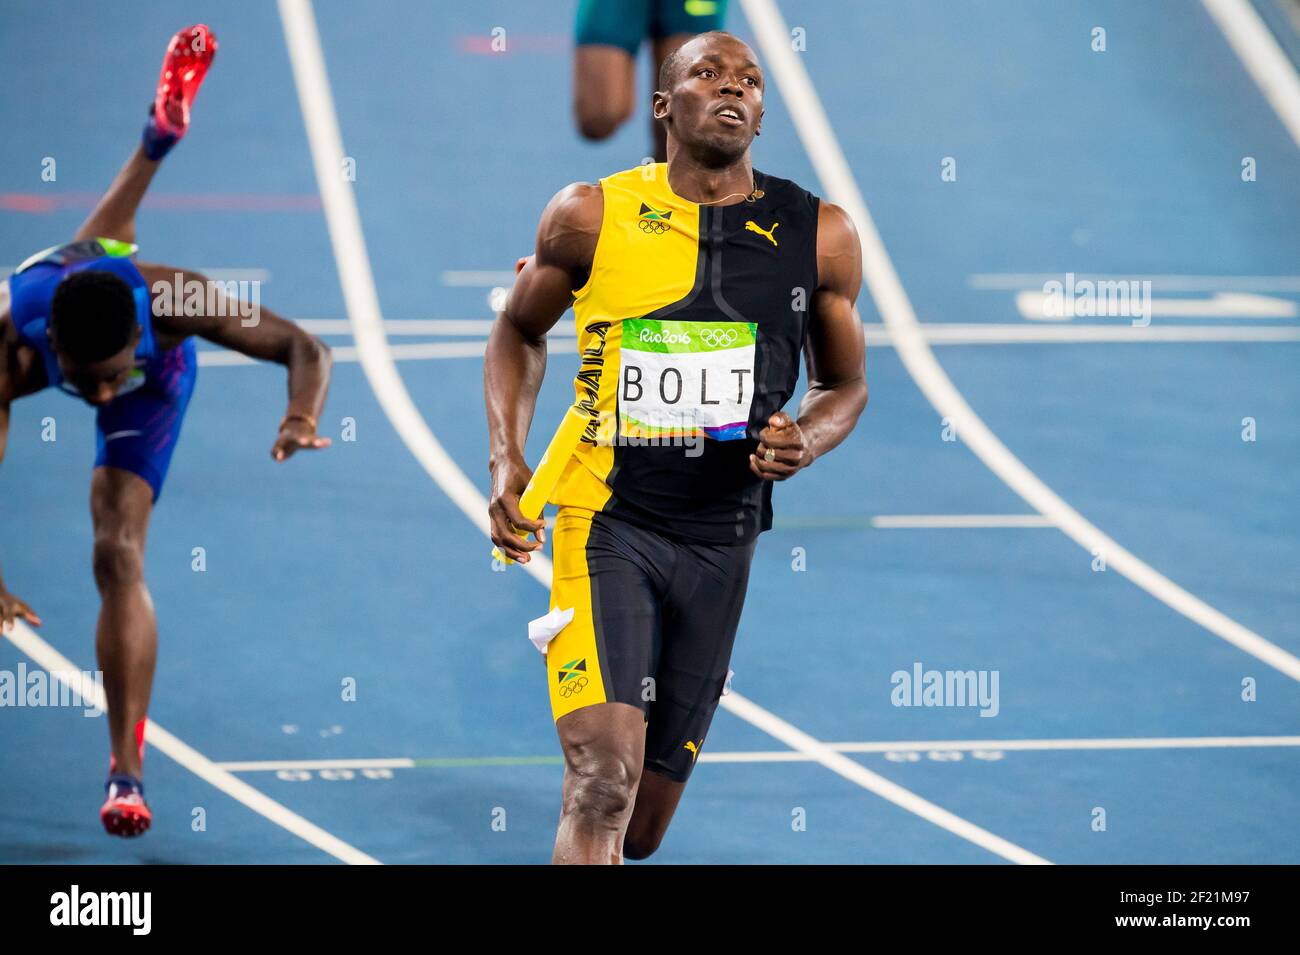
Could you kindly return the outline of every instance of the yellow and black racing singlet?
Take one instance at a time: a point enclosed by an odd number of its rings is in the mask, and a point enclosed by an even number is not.
[[[640,166],[602,179],[603,221],[588,282],[574,293],[580,367],[575,379],[576,404],[589,418],[577,451],[564,470],[549,502],[601,511],[676,537],[713,543],[742,543],[771,526],[771,484],[753,476],[747,461],[769,416],[789,400],[797,384],[809,306],[817,281],[816,246],[818,199],[791,182],[754,172],[759,198],[728,206],[702,206],[677,196],[669,186],[666,164]]]

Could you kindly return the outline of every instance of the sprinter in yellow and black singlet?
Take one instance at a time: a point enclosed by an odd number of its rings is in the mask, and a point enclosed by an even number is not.
[[[772,482],[789,478],[848,436],[866,403],[863,338],[853,307],[862,274],[857,237],[846,214],[788,181],[753,170],[748,149],[761,127],[764,77],[748,45],[716,31],[694,38],[665,62],[652,106],[668,135],[668,163],[638,167],[557,193],[541,217],[535,255],[526,260],[487,346],[485,387],[491,442],[493,540],[507,557],[523,562],[547,541],[543,523],[520,513],[519,498],[531,475],[522,453],[545,367],[545,335],[572,305],[580,352],[572,412],[582,419],[572,444],[551,443],[559,476],[547,498],[558,507],[551,537],[554,570],[549,614],[536,642],[546,639],[547,683],[567,769],[554,861],[614,862],[647,856],[659,845],[697,758],[724,687],[757,536],[772,525]],[[809,385],[796,421],[782,410],[798,383],[801,353],[808,363]]]
[[[600,180],[604,212],[588,281],[575,292],[573,305],[582,364],[575,381],[575,403],[590,416],[590,423],[550,502],[607,512],[627,521],[694,541],[742,546],[771,525],[771,483],[759,480],[747,467],[758,429],[790,399],[799,378],[799,360],[807,323],[807,301],[817,282],[816,250],[818,199],[794,184],[753,171],[754,198],[729,206],[703,206],[674,194],[665,164],[638,167]]]

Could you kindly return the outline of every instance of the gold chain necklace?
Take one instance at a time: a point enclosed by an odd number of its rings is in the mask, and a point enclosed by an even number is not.
[[[710,206],[722,203],[733,197],[741,197],[747,202],[753,202],[764,197],[765,192],[757,187],[752,177],[751,182],[753,187],[748,194],[736,193],[732,193],[718,199],[705,202],[698,202],[697,205],[704,206]]]
[[[695,205],[717,205],[735,197],[739,196],[748,203],[754,203],[768,194],[756,186],[747,197],[743,192],[729,192],[720,199],[712,199],[706,203],[695,203]]]

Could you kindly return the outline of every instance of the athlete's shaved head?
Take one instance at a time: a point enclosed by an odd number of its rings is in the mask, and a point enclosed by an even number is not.
[[[142,334],[136,318],[136,303],[130,286],[112,272],[97,270],[86,270],[72,274],[60,282],[53,296],[47,332],[64,379],[87,401],[96,405],[107,404],[126,383],[134,367],[134,352]]]
[[[130,285],[109,271],[87,270],[74,273],[60,282],[53,296],[48,327],[57,351],[69,359],[80,362],[99,362],[125,349],[130,343],[136,328],[136,305]]]
[[[764,77],[753,50],[736,36],[723,31],[710,31],[693,37],[667,57],[662,65],[652,107],[655,118],[663,122],[670,141],[687,150],[703,165],[727,165],[743,156],[760,130],[763,111]]]

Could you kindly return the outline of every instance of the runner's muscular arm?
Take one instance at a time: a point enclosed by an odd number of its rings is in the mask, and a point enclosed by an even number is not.
[[[0,632],[7,632],[12,628],[14,620],[21,617],[36,626],[40,626],[40,620],[31,609],[22,600],[8,592],[1,574],[0,577]],[[8,362],[7,348],[4,343],[0,343],[0,461],[3,461],[10,419],[10,396],[8,392],[9,375],[6,366]]]
[[[3,369],[0,369],[0,463],[3,462],[7,441],[10,418],[10,400],[5,392],[6,384],[6,375]]]
[[[10,420],[10,406],[13,399],[19,396],[17,343],[7,308],[0,304],[0,463],[4,457]],[[7,632],[12,629],[15,619],[20,618],[35,626],[40,626],[41,620],[25,602],[7,591],[2,576],[0,576],[0,632]]]
[[[7,281],[0,281],[0,463],[3,462],[6,447],[10,418],[10,405],[18,396],[17,382],[20,376],[17,370],[17,357],[18,337],[12,321],[9,303],[10,296]],[[4,585],[0,582],[0,592]]]
[[[0,464],[4,458],[10,419],[10,406],[14,396],[12,392],[12,382],[13,378],[12,365],[13,346],[10,340],[9,330],[11,326],[7,310],[0,310]]]
[[[573,302],[572,291],[585,283],[591,267],[603,215],[603,195],[598,184],[574,183],[556,194],[543,212],[538,229],[535,254],[523,261],[504,309],[496,318],[487,344],[484,366],[484,392],[489,431],[489,466],[492,481],[489,514],[492,540],[505,555],[524,564],[529,552],[544,545],[544,522],[524,519],[517,504],[531,474],[524,457],[524,448],[546,366],[546,335]],[[512,527],[536,533],[537,540],[526,541],[513,532]]]
[[[188,289],[194,281],[204,290],[204,313],[199,315],[156,315],[162,302],[155,298],[155,325],[161,348],[171,348],[193,334],[253,358],[285,365],[288,371],[288,406],[271,454],[276,461],[284,461],[297,450],[329,447],[331,439],[317,436],[316,427],[328,390],[332,361],[329,346],[259,303],[250,314],[248,304],[243,307],[197,272],[167,266],[142,264],[137,265],[152,290],[164,282],[167,305],[175,303],[172,292],[178,273]],[[216,314],[207,314],[209,299]]]
[[[822,201],[819,208],[817,241],[818,287],[813,294],[806,359],[809,387],[801,402],[797,422],[784,412],[776,412],[760,435],[760,443],[751,459],[751,470],[763,479],[784,480],[842,442],[854,427],[868,400],[863,329],[853,307],[861,285],[861,252],[857,233],[847,214],[840,207]],[[767,463],[762,457],[769,447],[776,453],[776,460]]]

